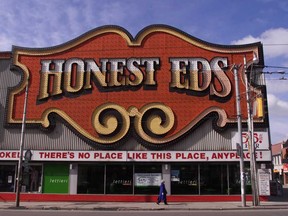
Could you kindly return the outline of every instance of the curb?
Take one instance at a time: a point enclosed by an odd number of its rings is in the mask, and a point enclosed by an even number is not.
[[[228,208],[230,207],[200,208],[193,208],[189,207],[183,208],[169,208],[165,207],[155,208],[127,207],[92,207],[88,208],[74,207],[61,207],[51,206],[47,207],[43,206],[36,207],[38,206],[31,206],[9,207],[0,207],[0,209],[15,210],[44,210],[42,211],[49,210],[53,210],[58,211],[56,210],[62,211],[60,210],[73,211],[85,211],[83,210],[90,211],[217,211],[238,210],[247,210],[276,209],[288,209],[288,206],[276,205],[274,206],[254,206],[238,207],[234,207]]]
[[[253,206],[252,202],[247,202],[245,207],[242,207],[242,203],[238,202],[218,202],[212,203],[200,202],[196,203],[184,202],[173,202],[168,205],[158,205],[151,203],[142,202],[136,203],[106,202],[68,202],[64,203],[54,202],[21,202],[20,206],[16,208],[15,203],[11,202],[0,202],[0,210],[34,210],[43,211],[47,210],[54,211],[92,211],[123,211],[121,212],[130,211],[192,211],[219,211],[236,210],[240,211],[251,210],[259,210],[288,209],[288,201],[284,201],[278,202],[272,201],[274,202],[263,202],[258,206]]]

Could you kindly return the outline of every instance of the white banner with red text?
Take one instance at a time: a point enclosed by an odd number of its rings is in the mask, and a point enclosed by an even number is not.
[[[30,161],[67,161],[71,162],[78,161],[104,161],[102,162],[109,161],[116,162],[120,161],[135,162],[149,162],[153,161],[164,162],[214,162],[224,161],[222,162],[231,161],[239,161],[240,157],[237,155],[236,151],[42,151],[36,150],[38,151],[31,150],[32,156]],[[4,160],[8,161],[19,160],[20,155],[19,151],[6,151],[2,150],[4,151],[0,151],[0,161]],[[256,161],[271,161],[271,151],[261,151],[259,149],[256,153]],[[250,161],[250,154],[248,151],[244,151],[244,155],[243,156],[245,161]],[[24,151],[23,158],[24,156],[26,151]]]
[[[269,137],[268,132],[259,132],[255,131],[253,137],[254,141],[254,145],[257,150],[269,150]],[[248,132],[243,131],[242,134],[243,149],[246,150],[250,149],[249,148],[249,136]],[[239,133],[237,132],[232,132],[232,140],[231,138],[232,144],[232,149],[237,149],[236,145],[239,143],[238,136],[239,138]]]

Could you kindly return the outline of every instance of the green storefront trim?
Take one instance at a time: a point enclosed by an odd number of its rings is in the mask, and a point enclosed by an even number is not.
[[[45,164],[44,167],[44,176],[43,189],[43,193],[68,193],[69,191],[69,165],[67,164]]]

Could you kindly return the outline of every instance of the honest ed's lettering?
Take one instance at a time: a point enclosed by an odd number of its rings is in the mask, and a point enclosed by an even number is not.
[[[88,59],[73,58],[65,60],[41,60],[41,76],[38,100],[42,100],[65,93],[76,93],[82,90],[91,90],[93,82],[97,86],[112,90],[116,87],[129,87],[152,86],[157,86],[156,73],[160,71],[161,62],[160,58],[112,58],[110,59],[106,58],[100,59],[98,64],[95,59]],[[203,58],[170,58],[169,60],[171,67],[169,73],[171,73],[171,81],[168,88],[189,91],[200,92],[209,90],[209,94],[218,97],[225,97],[229,95],[231,91],[231,84],[228,77],[220,66],[227,66],[227,58],[217,57],[209,61]]]
[[[118,59],[100,59],[100,67],[94,59],[85,59],[74,58],[66,60],[41,60],[41,83],[38,98],[39,100],[58,95],[64,92],[72,93],[76,93],[83,89],[86,90],[92,89],[92,81],[98,86],[105,88],[112,88],[124,86],[138,86],[142,84],[148,86],[156,85],[155,74],[159,65],[159,58],[140,58]]]
[[[227,58],[222,58],[218,57],[213,59],[212,59],[210,63],[204,58],[170,58],[172,76],[172,80],[169,87],[174,88],[190,90],[196,92],[201,92],[210,89],[210,94],[219,97],[225,97],[229,95],[231,91],[231,84],[228,77],[221,68],[220,65],[227,66]],[[222,86],[218,89],[216,87],[216,79],[218,83]]]

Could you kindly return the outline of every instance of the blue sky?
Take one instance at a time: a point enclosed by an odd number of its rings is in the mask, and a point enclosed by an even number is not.
[[[11,51],[13,45],[33,48],[55,46],[73,39],[90,30],[103,25],[118,25],[124,28],[134,36],[143,28],[152,24],[167,24],[186,32],[195,37],[213,43],[229,45],[234,44],[249,43],[259,41],[263,42],[265,65],[288,67],[288,1],[282,0],[118,0],[51,0],[47,1],[39,0],[0,0],[0,51]],[[271,75],[266,75],[266,81],[268,89],[268,101],[272,144],[288,139],[287,123],[288,119],[288,80],[280,80],[283,76],[288,79],[288,74],[280,75],[276,72]],[[263,71],[275,72],[284,71],[288,73],[288,69],[272,68],[267,68]]]

